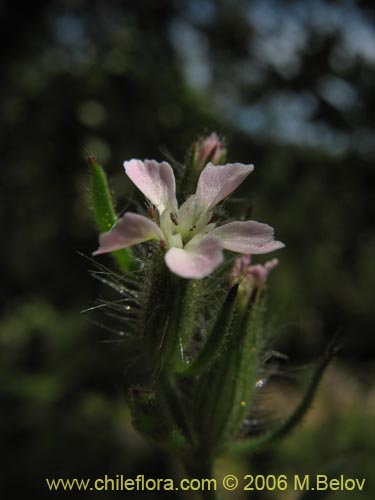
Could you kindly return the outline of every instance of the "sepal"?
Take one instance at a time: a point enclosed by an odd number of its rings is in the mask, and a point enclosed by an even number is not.
[[[215,362],[225,349],[225,345],[228,341],[231,330],[236,308],[237,285],[231,288],[228,293],[220,310],[211,332],[206,340],[197,356],[189,364],[182,373],[188,376],[196,375],[210,368]]]
[[[237,434],[252,401],[252,396],[255,390],[259,364],[259,335],[261,307],[256,302],[246,315],[235,314],[229,333],[229,338],[222,356],[218,357],[210,369],[204,372],[197,380],[193,406],[193,418],[196,430],[202,445],[214,457],[226,443],[230,442]]]

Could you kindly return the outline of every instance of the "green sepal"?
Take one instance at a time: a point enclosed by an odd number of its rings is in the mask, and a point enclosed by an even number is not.
[[[133,426],[139,433],[159,446],[171,452],[183,453],[187,446],[185,438],[161,406],[155,393],[153,390],[140,387],[133,387],[129,389],[127,400],[131,413]]]
[[[102,167],[92,155],[88,155],[88,160],[91,170],[91,196],[94,216],[97,227],[100,232],[109,232],[114,226],[118,220],[115,210],[115,206],[113,201],[111,195],[106,174]],[[115,251],[111,254],[122,272],[129,272],[135,268],[135,261],[130,249],[121,249]]]
[[[214,147],[211,152],[207,157],[203,166],[202,166],[200,171],[198,171],[199,174],[208,163],[212,162],[213,159],[217,151]],[[223,149],[222,153],[219,158],[214,164],[215,165],[221,165],[225,162],[227,154],[227,150]],[[197,150],[195,153],[195,158],[194,163],[196,162],[197,154]]]
[[[227,151],[228,150],[224,149],[218,161],[217,162],[218,165],[223,165],[226,161],[227,155]]]
[[[261,342],[263,302],[261,294],[257,294],[250,308],[245,316],[239,315],[236,326],[238,330],[239,336],[235,341],[235,348],[237,351],[237,375],[234,387],[233,402],[224,435],[223,437],[225,441],[229,441],[236,437],[245,417],[249,411],[253,398],[259,371]]]
[[[181,320],[181,311],[185,289],[188,282],[171,273],[165,263],[164,256],[164,250],[154,244],[147,261],[145,269],[144,297],[145,297],[139,331],[143,339],[146,352],[155,370],[154,378],[158,377],[160,373],[167,369],[175,371],[174,367],[180,364],[181,356],[178,333]]]
[[[162,249],[158,248],[156,245],[152,245],[146,260],[144,272],[145,279],[144,284],[144,298],[139,327],[138,330],[143,340],[146,353],[154,366],[158,358],[167,326],[168,318],[165,313],[165,303],[167,296],[169,285],[169,275],[164,262]],[[160,371],[161,367],[156,367]]]
[[[181,305],[181,308],[179,314],[181,319],[177,333],[177,336],[183,352],[189,346],[191,339],[196,331],[198,315],[201,311],[207,284],[207,280],[202,279],[200,280],[187,280],[184,295]],[[184,362],[180,370],[182,370],[187,367]]]
[[[220,310],[211,332],[197,356],[181,373],[186,376],[197,375],[205,370],[210,368],[215,362],[218,357],[222,354],[229,336],[235,312],[235,302],[237,294],[237,286],[233,286],[229,291]]]
[[[316,365],[307,388],[299,404],[288,418],[269,431],[255,438],[241,440],[232,444],[225,449],[225,452],[239,454],[249,454],[272,445],[276,441],[286,436],[293,431],[296,426],[301,422],[309,409],[314,398],[320,382],[324,374],[326,369],[329,365],[337,351],[335,345],[331,345],[321,359]]]
[[[193,416],[196,430],[201,440],[202,447],[213,457],[219,452],[222,446],[236,435],[248,410],[255,387],[259,364],[258,335],[260,309],[259,304],[254,304],[247,316],[235,315],[230,327],[229,338],[222,355],[218,357],[212,367],[198,378],[194,397]]]

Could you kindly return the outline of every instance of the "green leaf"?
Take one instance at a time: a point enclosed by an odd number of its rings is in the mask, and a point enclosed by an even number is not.
[[[91,195],[95,221],[100,232],[106,232],[111,230],[118,220],[115,210],[114,203],[111,196],[105,171],[102,167],[92,155],[88,155],[88,161],[91,168]],[[135,263],[131,250],[127,249],[122,249],[111,253],[121,271],[128,272],[134,269]]]
[[[332,360],[337,351],[336,345],[334,343],[328,347],[327,351],[317,364],[311,378],[310,382],[300,403],[289,417],[274,428],[262,435],[256,438],[239,441],[226,448],[226,452],[240,454],[252,453],[257,450],[265,448],[271,445],[277,440],[286,436],[301,422],[309,408],[315,396],[317,389],[326,369]]]

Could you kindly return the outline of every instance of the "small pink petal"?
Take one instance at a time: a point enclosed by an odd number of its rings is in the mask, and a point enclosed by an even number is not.
[[[223,259],[222,247],[219,240],[213,237],[204,237],[192,245],[188,246],[184,249],[172,248],[166,253],[165,258],[166,263],[170,270],[179,276],[186,278],[191,278],[198,279],[206,277],[211,273],[222,263]]]
[[[265,265],[259,264],[253,265],[248,268],[247,273],[254,279],[257,286],[261,286],[265,284],[267,280],[268,276],[272,269],[278,265],[278,259],[273,259],[263,264]]]
[[[267,271],[267,273],[271,273],[269,272],[274,269],[279,263],[279,260],[275,258],[271,260],[266,262],[264,265],[264,266]]]
[[[246,165],[239,163],[214,166],[212,163],[208,163],[200,175],[196,193],[200,204],[209,210],[225,198],[238,187],[249,174],[253,171],[254,167],[253,165]]]
[[[235,221],[218,227],[211,231],[210,235],[220,238],[223,248],[236,252],[247,254],[264,254],[276,250],[285,246],[282,242],[275,241],[273,228],[267,225],[253,221]]]
[[[100,246],[93,254],[94,255],[106,253],[123,248],[129,247],[143,242],[152,239],[164,240],[164,236],[157,224],[145,217],[135,213],[127,212],[118,222],[116,226],[111,231],[100,234],[99,240]]]
[[[144,161],[133,159],[124,162],[125,172],[132,181],[140,190],[157,208],[160,214],[167,208],[173,212],[177,211],[177,203],[175,191],[175,177],[171,166],[166,162],[157,162],[153,160],[146,160]]]
[[[210,135],[199,140],[196,145],[197,149],[197,155],[194,167],[199,173],[208,161],[209,158],[211,158],[211,164],[217,165],[224,153],[225,149],[216,132],[210,133]]]

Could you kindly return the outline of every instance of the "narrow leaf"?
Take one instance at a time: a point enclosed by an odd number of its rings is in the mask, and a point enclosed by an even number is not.
[[[227,448],[225,451],[231,453],[239,453],[244,454],[253,452],[271,445],[275,441],[286,436],[299,424],[307,412],[315,396],[317,389],[326,369],[332,360],[337,350],[335,345],[331,345],[316,366],[311,378],[310,382],[301,401],[292,414],[288,418],[273,429],[258,437],[237,442]]]
[[[105,232],[110,231],[117,222],[117,215],[116,215],[114,203],[111,196],[105,171],[93,155],[88,155],[88,161],[91,168],[91,195],[95,221],[100,232]],[[127,249],[121,249],[112,253],[112,255],[117,264],[122,271],[127,272],[134,269],[134,261],[131,250]]]

